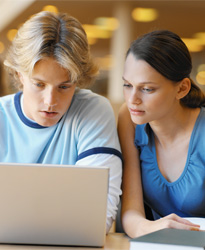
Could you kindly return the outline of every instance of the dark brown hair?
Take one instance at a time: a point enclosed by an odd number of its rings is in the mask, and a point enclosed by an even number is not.
[[[185,97],[181,99],[181,104],[185,106],[193,108],[205,106],[205,96],[201,90],[194,82],[190,77],[190,75],[192,68],[192,62],[190,54],[187,47],[178,35],[170,31],[166,30],[156,30],[139,37],[139,38],[132,43],[127,53],[127,57],[130,52],[137,58],[145,61],[161,74],[168,79],[174,82],[178,82],[185,78],[189,78],[191,82],[191,88],[189,92]]]

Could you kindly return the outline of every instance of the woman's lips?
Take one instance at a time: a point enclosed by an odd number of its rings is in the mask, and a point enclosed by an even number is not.
[[[141,110],[129,108],[130,113],[133,115],[138,115],[136,116],[142,115],[146,112]]]

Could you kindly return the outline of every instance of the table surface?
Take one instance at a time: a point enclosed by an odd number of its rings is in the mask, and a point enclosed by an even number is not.
[[[47,246],[43,246],[23,245],[16,245],[0,244],[0,250],[45,250],[70,250],[99,250],[103,249],[108,250],[129,250],[130,245],[129,240],[129,238],[122,233],[110,233],[106,236],[106,240],[105,244],[103,248],[87,247],[65,247]]]

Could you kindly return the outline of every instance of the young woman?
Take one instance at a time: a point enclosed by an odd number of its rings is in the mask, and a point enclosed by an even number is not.
[[[125,103],[120,110],[118,127],[124,162],[122,208],[122,223],[125,231],[132,238],[164,228],[173,228],[191,230],[199,230],[199,226],[182,217],[205,217],[205,156],[204,152],[205,142],[205,98],[203,93],[194,83],[190,77],[192,66],[191,58],[188,49],[178,35],[166,30],[160,30],[148,33],[133,42],[127,53],[123,74]],[[154,220],[145,219],[144,202],[152,209]]]
[[[29,19],[20,29],[9,51],[5,64],[15,78],[14,83],[22,91],[0,98],[0,162],[34,163],[105,166],[110,167],[110,177],[107,216],[107,233],[115,217],[119,200],[121,180],[121,156],[114,115],[110,104],[107,99],[83,88],[87,87],[97,73],[97,69],[91,58],[90,52],[85,32],[78,20],[66,14],[60,13],[40,12]]]

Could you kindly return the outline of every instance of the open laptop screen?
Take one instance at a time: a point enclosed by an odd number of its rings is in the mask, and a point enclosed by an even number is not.
[[[105,167],[94,167],[55,165],[0,163],[0,198],[1,202],[0,209],[0,243],[59,245],[90,246],[103,246],[105,241],[106,223],[107,197],[108,191],[109,169]]]

